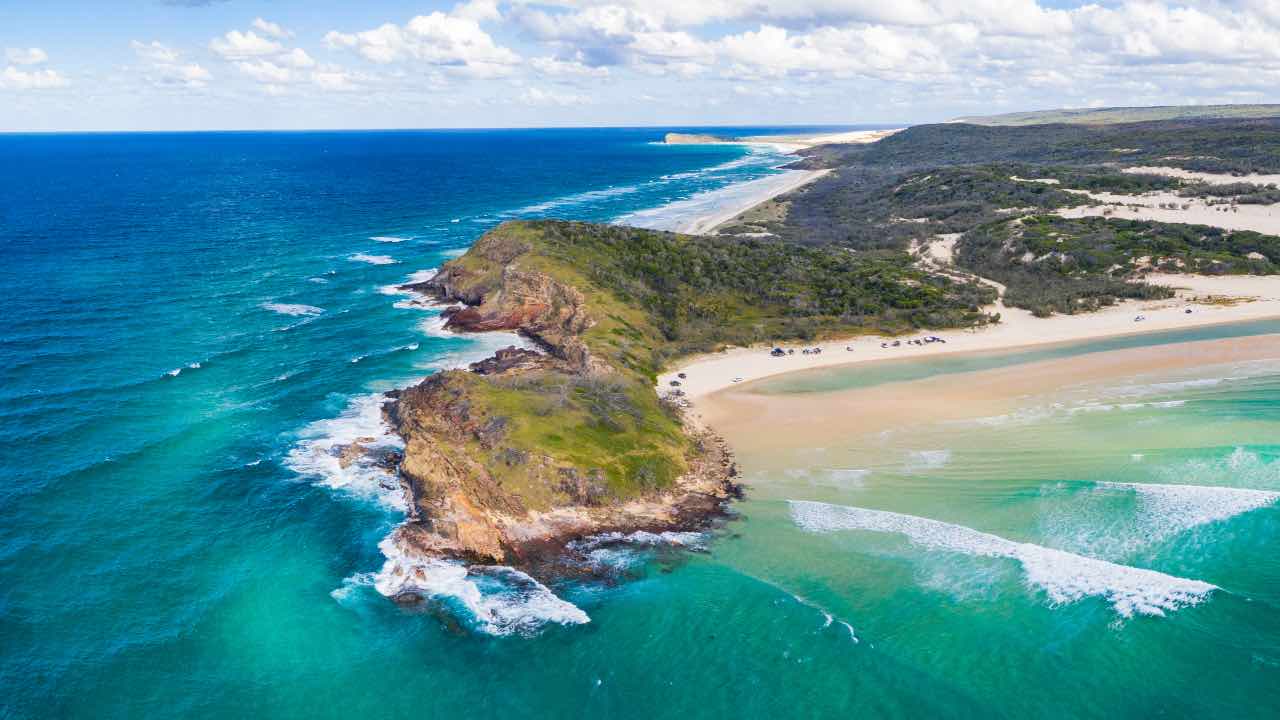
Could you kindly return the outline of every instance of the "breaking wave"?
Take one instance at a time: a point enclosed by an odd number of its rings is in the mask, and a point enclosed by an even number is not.
[[[314,316],[319,315],[325,312],[324,308],[303,304],[275,303],[268,302],[259,306],[262,308],[282,315],[291,316]]]
[[[393,470],[389,469],[384,461],[389,452],[402,450],[403,442],[383,419],[382,406],[386,399],[380,393],[356,397],[338,417],[313,422],[299,432],[299,441],[287,454],[285,465],[300,475],[314,479],[324,486],[375,501],[388,508],[402,511],[407,510],[406,499]],[[358,442],[366,450],[353,457],[343,458],[343,450]]]
[[[379,546],[386,559],[381,570],[372,577],[372,586],[383,595],[394,599],[414,595],[436,603],[457,616],[475,630],[492,635],[530,635],[548,624],[577,625],[590,622],[588,615],[575,605],[556,596],[552,591],[523,572],[504,566],[476,566],[469,568],[459,563],[417,556],[404,552],[392,536],[383,540]],[[344,586],[334,591],[346,597],[348,584],[344,580]],[[360,574],[353,582],[367,581],[368,575]]]
[[[348,260],[356,262],[362,262],[375,265],[386,265],[399,263],[399,261],[389,256],[383,255],[371,255],[363,253],[357,253],[348,257]]]
[[[1088,597],[1104,598],[1122,618],[1128,618],[1136,614],[1162,616],[1167,612],[1202,602],[1217,587],[1205,582],[1171,576],[1157,571],[1126,566],[1029,543],[1016,542],[959,525],[898,513],[807,501],[789,501],[794,523],[810,532],[861,530],[903,535],[914,545],[928,550],[953,552],[971,556],[1013,559],[1020,563],[1028,584],[1042,590],[1052,605],[1057,606],[1073,603]]]
[[[1150,540],[1163,539],[1192,528],[1224,520],[1273,504],[1280,499],[1280,493],[1268,491],[1239,488],[1192,485],[1102,482],[1096,486],[1104,490],[1131,492],[1137,498],[1138,519],[1144,527],[1144,535]]]

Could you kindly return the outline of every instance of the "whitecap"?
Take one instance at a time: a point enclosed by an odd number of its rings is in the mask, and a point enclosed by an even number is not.
[[[399,243],[407,241],[411,238],[392,236],[372,236],[368,239],[378,242],[385,243]]]
[[[363,253],[357,253],[348,257],[349,261],[362,262],[375,265],[386,265],[399,263],[399,261],[389,256],[383,255],[371,255]]]
[[[1148,541],[1162,539],[1199,526],[1222,521],[1261,508],[1275,504],[1280,498],[1280,492],[1275,492],[1242,488],[1173,484],[1101,482],[1096,487],[1105,490],[1131,492],[1137,497],[1138,522],[1143,526],[1143,535]]]
[[[1136,614],[1163,616],[1166,612],[1201,603],[1217,586],[1200,581],[1175,577],[1157,571],[1126,566],[1034,544],[1017,542],[962,526],[905,514],[807,501],[789,501],[793,519],[798,526],[810,532],[861,530],[903,535],[915,546],[928,550],[959,553],[970,556],[1013,559],[1020,564],[1029,584],[1043,591],[1052,606],[1070,604],[1088,597],[1100,597],[1109,602],[1117,614],[1126,619]]]
[[[406,285],[412,285],[428,281],[440,272],[438,268],[426,268],[412,273],[405,279],[398,283],[383,286],[379,288],[379,293],[386,295],[403,295],[421,297],[421,294],[415,292],[404,287]]]
[[[536,215],[564,207],[575,206],[637,192],[641,186],[629,185],[601,189],[577,193],[526,206],[511,212],[510,215],[521,216]]]
[[[410,593],[436,602],[457,614],[477,631],[492,635],[532,634],[548,624],[577,625],[590,622],[588,615],[575,605],[558,597],[545,586],[521,571],[503,566],[483,566],[469,568],[457,562],[428,558],[405,552],[396,542],[393,534],[378,545],[387,560],[372,582],[379,593],[393,599]]]
[[[345,604],[353,595],[361,589],[367,587],[373,587],[376,580],[376,573],[368,572],[360,572],[343,579],[341,586],[331,591],[330,596],[335,600],[341,604]]]
[[[260,305],[261,308],[283,315],[290,316],[315,316],[324,313],[325,309],[310,305],[266,302]]]
[[[314,479],[322,485],[375,501],[388,508],[403,511],[407,509],[407,502],[398,480],[392,473],[377,464],[378,459],[388,452],[403,449],[403,441],[392,430],[382,417],[382,406],[387,400],[381,393],[356,397],[338,417],[315,421],[298,432],[299,440],[287,455],[285,465],[298,474]],[[370,451],[354,459],[344,469],[338,459],[342,449],[363,438],[367,441],[360,443]]]

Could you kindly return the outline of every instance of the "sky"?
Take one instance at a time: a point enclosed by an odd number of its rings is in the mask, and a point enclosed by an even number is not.
[[[939,122],[964,115],[1066,107],[1280,102],[1280,0],[1187,0],[1183,2],[1077,2],[1061,0],[472,0],[460,3],[401,0],[0,0],[0,131],[159,130],[847,124]]]

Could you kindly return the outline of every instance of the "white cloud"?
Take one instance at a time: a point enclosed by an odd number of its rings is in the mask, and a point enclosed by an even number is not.
[[[294,78],[293,71],[289,68],[283,67],[266,60],[257,60],[255,61],[240,61],[235,63],[235,67],[242,73],[261,83],[276,84],[290,83]]]
[[[333,92],[346,92],[355,91],[360,89],[355,77],[350,73],[337,69],[329,69],[317,70],[312,76],[312,81],[315,85],[323,90]]]
[[[15,65],[35,65],[43,63],[48,60],[48,55],[43,49],[36,47],[29,48],[9,48],[5,50],[5,57],[8,62]]]
[[[270,22],[260,17],[258,17],[251,23],[252,27],[262,32],[266,35],[273,38],[283,39],[293,37],[294,33],[273,22]]]
[[[296,48],[291,51],[278,57],[278,61],[288,66],[301,69],[304,68],[310,68],[316,65],[316,61],[304,50],[300,48]]]
[[[607,67],[592,67],[583,63],[580,58],[565,60],[552,57],[538,57],[530,59],[529,64],[534,70],[546,75],[564,77],[608,77],[610,72]]]
[[[174,63],[178,61],[180,53],[174,49],[157,41],[153,41],[149,43],[144,43],[134,39],[130,45],[138,56],[149,61],[160,63]]]
[[[518,97],[519,101],[527,105],[540,106],[553,105],[562,107],[591,104],[591,97],[579,94],[561,93],[534,88],[528,88]]]
[[[228,31],[222,38],[216,38],[210,42],[210,48],[216,53],[226,59],[243,59],[275,54],[281,52],[283,48],[279,43],[260,36],[251,30],[243,33],[237,30]]]
[[[521,58],[513,51],[496,43],[492,37],[482,29],[476,16],[485,17],[488,3],[473,3],[456,7],[450,14],[437,11],[427,15],[416,16],[403,26],[387,23],[373,29],[355,33],[329,32],[324,37],[329,47],[337,49],[353,49],[370,61],[381,64],[410,61],[442,66],[454,72],[484,77],[505,75]]]
[[[472,1],[457,5],[452,12],[453,16],[472,20],[479,23],[500,21],[502,17],[496,0],[470,0]]]
[[[161,87],[196,89],[205,87],[212,78],[211,72],[196,63],[182,63],[180,51],[158,41],[144,42],[133,40],[129,44],[140,59],[147,61],[146,76],[152,84]]]
[[[9,65],[0,75],[0,88],[19,90],[37,90],[61,88],[67,86],[71,83],[57,71],[50,69],[24,71]]]

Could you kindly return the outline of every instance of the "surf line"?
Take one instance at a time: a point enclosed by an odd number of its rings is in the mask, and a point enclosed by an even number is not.
[[[816,502],[790,500],[789,504],[793,520],[803,530],[818,533],[858,530],[903,535],[915,546],[928,550],[952,552],[973,556],[1014,559],[1020,563],[1029,583],[1043,590],[1053,606],[1070,604],[1088,597],[1101,597],[1108,601],[1119,616],[1129,618],[1135,614],[1163,616],[1169,611],[1198,604],[1219,588],[1209,583],[1172,576],[1157,571],[1121,565],[1030,543],[1017,542],[959,525],[900,513]]]

